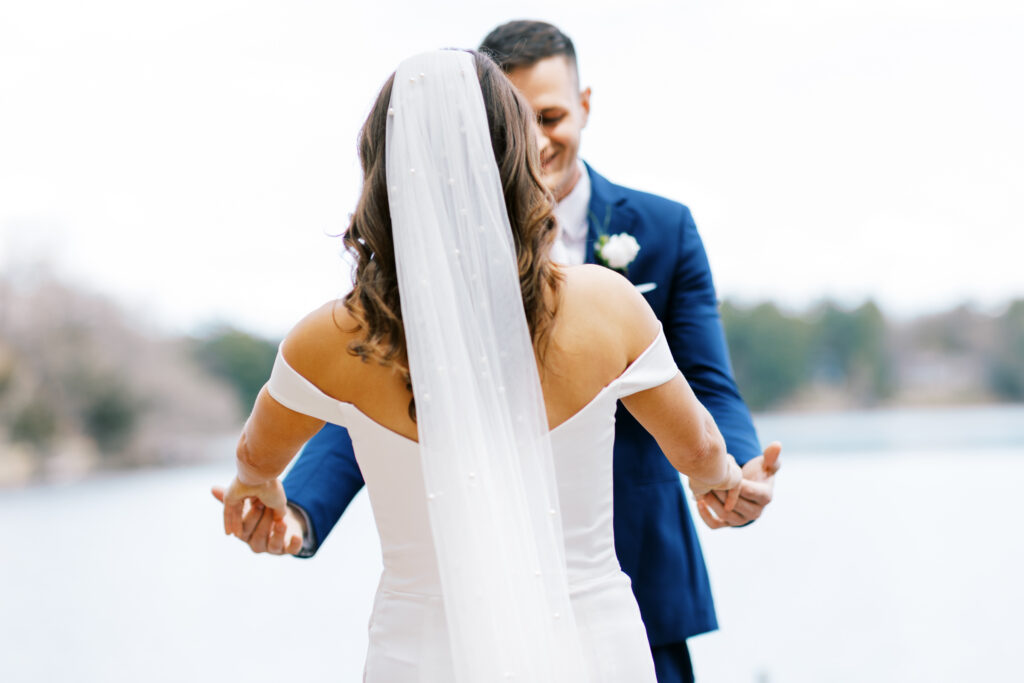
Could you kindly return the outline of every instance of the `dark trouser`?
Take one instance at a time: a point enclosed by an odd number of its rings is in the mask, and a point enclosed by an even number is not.
[[[692,667],[686,641],[672,643],[652,648],[658,683],[693,683],[694,679]]]

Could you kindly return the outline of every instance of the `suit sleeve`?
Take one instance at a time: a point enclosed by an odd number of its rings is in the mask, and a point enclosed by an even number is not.
[[[725,440],[728,450],[741,466],[762,453],[749,410],[741,396],[734,380],[710,268],[705,251],[689,209],[684,206],[680,229],[679,252],[676,262],[665,325],[666,336],[676,362],[698,398],[713,416]]]
[[[315,554],[354,497],[365,484],[355,458],[352,442],[346,429],[337,425],[328,423],[309,441],[285,478],[283,483],[289,503],[301,508],[308,520],[311,544],[309,552],[303,551],[299,557],[310,557]]]

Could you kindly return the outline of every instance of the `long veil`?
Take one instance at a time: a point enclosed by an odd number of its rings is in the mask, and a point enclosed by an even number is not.
[[[430,517],[457,680],[466,683],[513,680],[558,683],[585,681],[585,670],[569,596],[559,507],[548,427],[532,343],[522,303],[515,250],[473,54],[449,50],[420,54],[401,63],[394,77],[386,139],[388,191],[402,309]]]

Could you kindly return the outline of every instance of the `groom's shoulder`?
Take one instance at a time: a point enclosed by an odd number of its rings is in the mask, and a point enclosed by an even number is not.
[[[693,224],[692,213],[687,205],[679,201],[649,192],[618,184],[611,181],[590,168],[592,187],[592,191],[614,203],[623,204],[639,214],[646,221],[677,225]]]

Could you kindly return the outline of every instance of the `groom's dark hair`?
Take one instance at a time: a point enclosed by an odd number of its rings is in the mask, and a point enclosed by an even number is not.
[[[519,67],[528,67],[545,58],[561,55],[565,56],[577,71],[576,54],[571,39],[554,26],[545,22],[526,20],[517,20],[505,23],[492,30],[481,43],[480,50],[490,56],[506,74]]]

